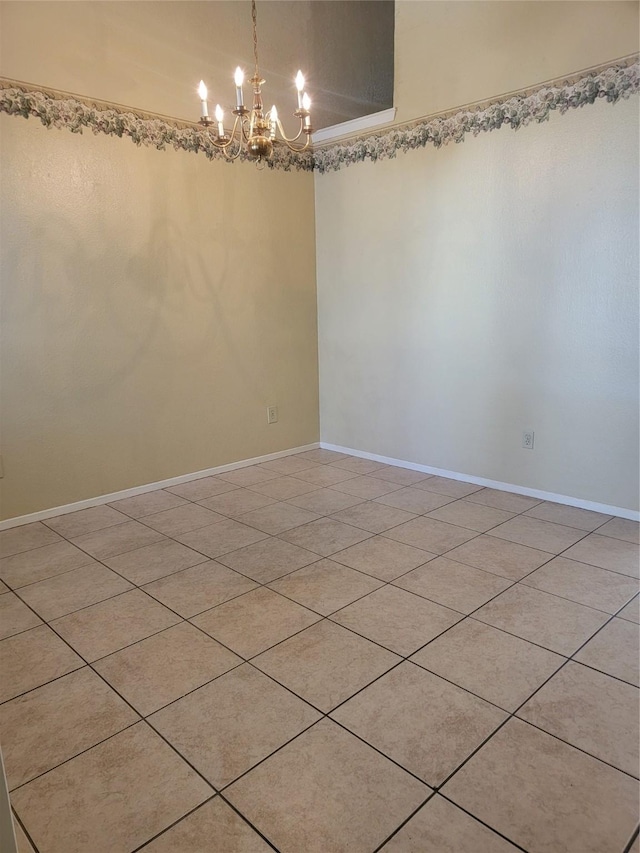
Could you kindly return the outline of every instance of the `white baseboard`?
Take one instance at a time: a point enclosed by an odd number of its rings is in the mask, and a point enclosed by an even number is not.
[[[332,444],[320,441],[321,448],[408,469],[470,483],[498,490],[510,492],[557,503],[636,521],[640,521],[640,512],[620,507],[612,506],[568,496],[465,474],[405,461]]]
[[[318,441],[307,445],[276,452],[258,457],[243,460],[167,479],[72,503],[0,521],[0,531],[19,526],[119,500],[125,498],[137,496],[154,490],[182,484],[206,477],[273,460],[295,454],[320,448]]]

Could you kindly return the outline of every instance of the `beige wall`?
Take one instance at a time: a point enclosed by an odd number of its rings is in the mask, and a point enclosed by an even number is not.
[[[403,122],[533,85],[638,52],[640,5],[634,1],[585,2],[570,0],[522,0],[518,2],[494,0],[396,0],[395,45],[395,90],[396,122]]]
[[[252,164],[208,162],[202,155],[135,147],[129,140],[46,129],[37,121],[2,115],[0,119],[2,211],[1,231],[2,337],[1,343],[2,449],[5,476],[0,482],[1,517],[8,518],[318,440],[317,358],[313,178],[308,173],[259,171]],[[278,404],[280,423],[267,426],[265,406]],[[65,68],[65,53],[57,53],[57,62]],[[38,80],[55,86],[59,80]]]
[[[638,97],[615,105],[600,102],[515,132],[505,128],[438,150],[431,147],[316,177],[316,225],[322,441],[443,469],[624,508],[638,509]],[[432,53],[420,48],[421,38],[434,39],[428,23],[467,4],[398,2],[396,38],[397,92],[410,103],[396,102],[401,116],[425,113],[462,102],[512,88],[520,44],[516,37],[508,64],[503,50],[502,72],[477,84],[456,70],[455,32],[446,29]],[[606,28],[601,50],[579,51],[572,38],[585,45],[580,23],[595,4],[572,3],[575,13],[560,35],[552,28],[557,4],[499,3],[509,20],[520,10],[522,30],[533,5],[549,11],[549,40],[540,51],[540,73],[519,81],[530,85],[563,65],[565,52],[579,68],[628,52],[628,4],[607,4],[619,25],[615,37]],[[448,98],[417,102],[402,82],[409,67],[429,81],[432,74],[452,75]],[[484,74],[488,44],[480,40],[473,55],[478,79]],[[521,449],[524,429],[535,429],[535,451]],[[473,3],[472,20],[480,22],[480,9],[495,4]]]

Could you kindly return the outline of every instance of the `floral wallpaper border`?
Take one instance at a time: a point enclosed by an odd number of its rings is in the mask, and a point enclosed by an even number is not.
[[[543,85],[514,95],[486,106],[459,110],[447,115],[443,114],[400,127],[396,126],[353,140],[335,143],[314,152],[315,169],[321,173],[337,170],[354,163],[395,157],[398,152],[404,152],[431,144],[438,148],[451,142],[462,142],[467,134],[477,135],[481,132],[494,130],[506,125],[516,130],[533,122],[539,123],[548,120],[553,109],[562,114],[571,109],[594,103],[598,98],[605,98],[610,104],[640,91],[640,64],[635,57],[633,64],[624,65],[617,63],[567,82]]]
[[[8,80],[0,78],[0,111],[25,118],[36,117],[48,128],[54,127],[81,134],[86,127],[94,133],[129,138],[137,145],[153,146],[160,151],[170,147],[196,153],[201,152],[209,159],[227,160],[224,153],[213,144],[210,133],[199,125],[151,116],[147,114],[123,109],[114,105],[85,102],[75,97],[64,97],[57,93],[49,93]],[[266,163],[269,167],[288,171],[292,169],[311,171],[314,167],[313,150],[297,155],[285,147],[274,146],[272,157]],[[241,154],[239,159],[254,161],[245,154]]]
[[[635,56],[630,61],[613,63],[564,81],[541,85],[488,104],[438,115],[401,126],[394,126],[350,140],[334,143],[297,155],[284,146],[276,146],[267,166],[274,169],[328,172],[359,162],[391,158],[397,154],[432,144],[437,148],[451,142],[462,142],[467,134],[477,134],[507,126],[516,130],[531,123],[546,121],[554,109],[560,113],[592,103],[601,97],[611,104],[640,92],[640,64]],[[44,91],[10,80],[0,79],[0,111],[13,115],[38,118],[47,127],[63,128],[79,134],[87,127],[94,133],[130,138],[135,144],[203,153],[209,159],[225,159],[224,154],[213,145],[209,133],[198,126],[165,119],[107,104],[97,104]],[[243,154],[240,159],[250,160]]]

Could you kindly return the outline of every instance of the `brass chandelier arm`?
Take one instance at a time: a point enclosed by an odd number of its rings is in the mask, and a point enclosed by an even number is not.
[[[269,112],[264,109],[261,88],[265,81],[261,78],[258,68],[258,45],[256,0],[251,0],[251,5],[255,74],[247,81],[252,85],[253,101],[251,108],[245,107],[242,87],[245,77],[240,65],[236,69],[234,79],[236,90],[236,107],[232,111],[236,117],[230,135],[224,128],[224,112],[219,103],[214,110],[215,121],[208,115],[208,90],[202,79],[198,88],[202,109],[200,124],[211,131],[211,144],[229,159],[236,159],[244,148],[247,155],[259,162],[270,157],[275,144],[284,144],[293,152],[302,152],[310,147],[312,131],[310,112],[311,100],[304,90],[305,80],[301,71],[296,75],[295,84],[298,94],[298,104],[294,115],[300,119],[300,127],[295,137],[287,138],[274,106]],[[304,144],[297,144],[303,135],[307,137]],[[212,129],[217,122],[217,135]]]
[[[304,128],[304,120],[300,118],[300,128],[298,132],[295,137],[288,138],[285,133],[280,119],[278,119],[277,123],[281,136],[282,140],[289,145],[292,143],[294,143],[302,136]]]

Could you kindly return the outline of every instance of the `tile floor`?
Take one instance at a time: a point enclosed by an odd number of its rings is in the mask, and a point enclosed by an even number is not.
[[[620,853],[638,850],[638,524],[623,520],[317,449],[0,533],[0,731],[21,853],[238,853],[277,850],[287,853],[509,853]]]

